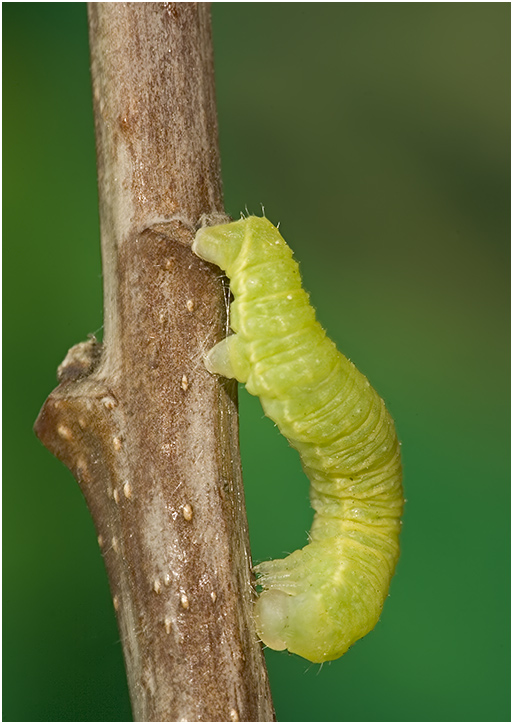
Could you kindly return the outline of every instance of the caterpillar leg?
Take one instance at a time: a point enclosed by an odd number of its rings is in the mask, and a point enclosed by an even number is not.
[[[204,360],[207,370],[212,373],[220,375],[227,378],[235,378],[241,382],[246,382],[249,371],[249,365],[241,342],[237,334],[233,334],[215,345],[206,355]]]
[[[254,615],[256,628],[263,643],[270,648],[280,651],[287,648],[287,642],[284,637],[284,631],[288,619],[289,611],[289,603],[292,597],[280,590],[266,591],[259,596],[255,605]]]
[[[337,658],[375,626],[379,618],[391,575],[388,566],[381,568],[378,554],[368,547],[343,536],[336,536],[312,543],[282,559],[262,563],[254,569],[260,576],[257,582],[264,589],[255,603],[254,614],[257,633],[263,642],[272,649],[281,650],[285,648],[313,662],[319,663]]]

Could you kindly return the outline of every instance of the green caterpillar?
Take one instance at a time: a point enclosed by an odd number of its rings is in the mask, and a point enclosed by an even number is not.
[[[192,248],[198,256],[221,267],[230,279],[234,298],[230,310],[230,326],[235,333],[210,349],[205,361],[208,371],[243,382],[250,393],[259,397],[264,410],[300,455],[303,468],[311,482],[310,499],[315,512],[308,545],[285,558],[262,563],[254,568],[263,589],[255,605],[256,630],[264,643],[275,650],[286,649],[316,663],[337,658],[374,627],[379,618],[399,555],[399,538],[403,500],[400,452],[394,425],[384,403],[365,378],[325,334],[302,287],[298,265],[277,229],[265,218],[251,217],[232,223],[199,229]]]

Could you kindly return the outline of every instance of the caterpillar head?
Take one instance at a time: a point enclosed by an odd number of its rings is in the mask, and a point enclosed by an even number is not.
[[[192,250],[196,255],[205,260],[215,264],[225,270],[230,277],[230,268],[239,256],[247,229],[246,220],[241,221],[228,224],[211,227],[204,227],[198,230],[192,246]]]
[[[202,227],[197,233],[192,246],[192,251],[201,258],[215,264],[224,270],[231,280],[238,267],[238,260],[244,245],[244,252],[241,257],[243,265],[259,264],[262,260],[262,248],[268,247],[273,248],[279,247],[281,255],[287,258],[292,258],[292,253],[279,233],[269,220],[264,217],[251,216],[239,221],[212,227]]]

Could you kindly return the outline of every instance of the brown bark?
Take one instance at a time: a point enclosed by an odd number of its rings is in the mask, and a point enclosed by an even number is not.
[[[238,426],[235,385],[208,375],[201,354],[225,335],[227,302],[219,271],[194,257],[189,246],[201,219],[211,221],[224,219],[218,152],[209,10],[207,3],[89,3],[89,16],[97,145],[104,287],[104,345],[92,339],[73,348],[59,369],[60,384],[44,404],[35,428],[44,444],[71,469],[80,484],[95,523],[108,574],[122,640],[135,720],[144,721],[274,721],[274,716],[261,648],[254,631],[251,614],[253,593],[247,526],[238,450]]]

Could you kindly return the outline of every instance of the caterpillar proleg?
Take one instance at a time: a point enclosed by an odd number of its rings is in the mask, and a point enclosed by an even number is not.
[[[249,217],[236,222],[199,229],[192,248],[198,256],[221,267],[229,278],[234,299],[230,309],[230,324],[234,333],[212,348],[205,359],[208,371],[242,381],[250,393],[259,397],[264,410],[300,455],[303,468],[311,481],[310,498],[315,512],[308,545],[283,559],[264,562],[255,567],[263,591],[257,599],[254,613],[257,632],[265,644],[276,650],[287,649],[313,662],[332,660],[344,654],[353,643],[373,629],[380,615],[399,556],[399,537],[403,500],[400,451],[393,422],[383,401],[353,364],[337,350],[316,319],[291,251],[277,229],[265,218]]]

